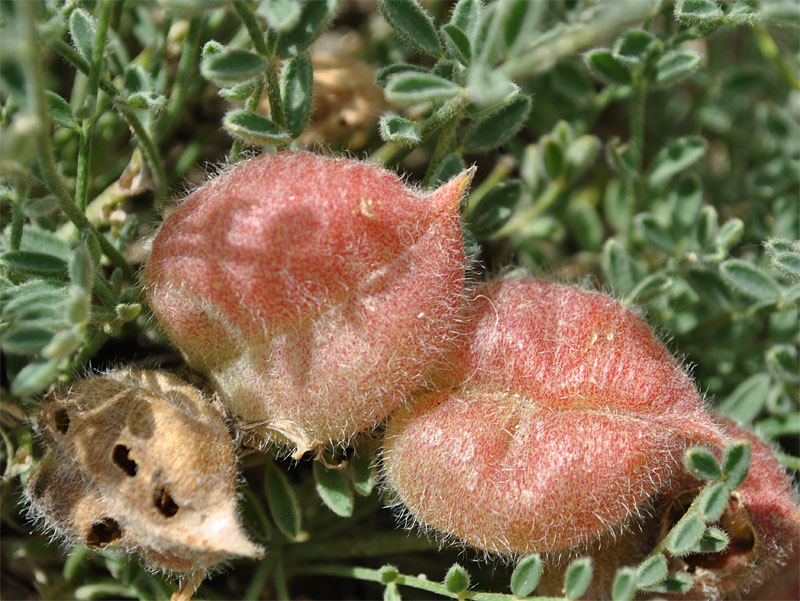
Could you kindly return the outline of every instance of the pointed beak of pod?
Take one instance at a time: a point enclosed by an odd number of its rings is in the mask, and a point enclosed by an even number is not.
[[[203,528],[203,532],[209,549],[222,554],[244,557],[257,558],[263,555],[264,549],[250,540],[240,523],[236,511],[221,510],[207,518]]]
[[[438,211],[445,214],[451,214],[459,212],[462,200],[465,196],[476,171],[475,166],[465,170],[432,192],[430,197]]]

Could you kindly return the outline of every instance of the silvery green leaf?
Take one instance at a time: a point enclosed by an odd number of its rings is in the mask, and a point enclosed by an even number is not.
[[[658,585],[665,580],[668,574],[668,566],[666,558],[663,554],[657,554],[641,563],[637,570],[639,588],[651,588]]]
[[[354,495],[350,483],[341,470],[328,468],[319,461],[314,461],[313,472],[317,492],[324,503],[331,511],[342,517],[348,517],[352,514],[354,505]]]
[[[637,588],[637,570],[634,568],[620,568],[617,572],[612,587],[612,591],[611,595],[612,601],[630,601],[634,598]]]
[[[626,294],[633,289],[634,283],[633,273],[631,265],[631,259],[623,245],[615,239],[611,238],[606,241],[603,249],[602,262],[603,270],[607,280],[615,292],[619,294]]]
[[[380,117],[379,126],[379,132],[382,140],[389,142],[394,142],[410,146],[418,144],[421,140],[421,132],[418,124],[394,114],[386,114]]]
[[[513,594],[517,597],[526,597],[530,595],[538,585],[542,575],[543,567],[542,561],[538,555],[535,554],[524,557],[516,566],[511,576],[510,585]]]
[[[462,88],[450,81],[432,74],[409,72],[403,72],[391,77],[386,86],[385,91],[388,101],[409,105],[425,102],[440,102],[454,97],[461,93]]]
[[[771,383],[770,375],[762,372],[750,377],[738,385],[730,395],[722,401],[721,407],[725,415],[741,423],[750,423],[761,411]]]
[[[11,385],[11,392],[15,395],[21,397],[33,396],[46,388],[58,378],[58,366],[61,360],[55,359],[50,359],[31,363],[24,367],[14,378]]]
[[[241,49],[230,49],[220,53],[215,53],[204,56],[201,62],[201,73],[208,79],[223,84],[238,83],[252,79],[264,72],[266,68],[266,62],[260,55]]]
[[[691,474],[702,480],[719,480],[722,476],[722,470],[717,460],[714,456],[708,449],[701,447],[693,447],[686,450],[684,454],[684,463]]]
[[[694,164],[705,156],[708,145],[706,140],[698,136],[686,136],[672,141],[656,155],[649,170],[648,181],[652,187],[658,188],[666,184],[671,178]]]
[[[68,103],[62,97],[55,93],[48,90],[44,93],[46,94],[49,109],[48,111],[51,121],[60,127],[71,129],[78,128],[78,123]]]
[[[732,491],[740,486],[748,474],[750,466],[751,450],[750,444],[745,440],[738,440],[729,444],[725,451],[723,458],[722,465],[725,480],[724,481],[730,491]]]
[[[596,78],[605,83],[611,85],[629,85],[633,79],[627,66],[613,55],[611,51],[607,49],[596,49],[585,53],[585,61],[589,70]]]
[[[261,0],[256,9],[256,14],[265,18],[271,29],[278,32],[282,32],[287,31],[294,27],[299,21],[301,12],[301,5],[295,0]]]
[[[443,50],[431,17],[415,0],[379,0],[378,6],[385,19],[403,38],[419,50],[432,56],[439,57],[443,56]]]
[[[691,553],[699,542],[705,531],[706,526],[702,518],[694,513],[686,515],[675,525],[670,533],[667,548],[671,554],[678,556],[685,555]]]
[[[631,30],[622,34],[616,41],[613,47],[612,53],[615,59],[634,68],[638,68],[644,66],[647,62],[649,58],[657,49],[660,45],[658,38],[649,32],[642,30]]]
[[[341,0],[302,0],[300,16],[293,27],[279,34],[277,45],[277,52],[280,57],[285,58],[301,53],[320,35],[336,13]]]
[[[751,263],[736,259],[730,259],[720,264],[721,274],[737,289],[743,293],[757,300],[768,301],[774,301],[779,297],[781,290],[776,281],[769,275]]]
[[[703,489],[698,497],[697,504],[698,514],[708,523],[716,522],[722,515],[727,505],[730,492],[727,486],[722,482],[717,482],[708,485]]]
[[[467,152],[483,152],[499,146],[505,142],[525,124],[532,104],[529,96],[521,94],[498,111],[477,121],[467,133],[463,144]]]
[[[269,508],[274,521],[280,531],[291,539],[295,539],[299,534],[301,525],[301,515],[298,500],[284,473],[270,461],[264,473],[264,488]]]
[[[666,54],[659,59],[655,67],[655,71],[654,80],[656,84],[667,86],[682,80],[693,72],[701,62],[702,58],[699,54],[693,51],[680,49]]]
[[[19,250],[21,251],[7,251],[0,254],[0,266],[1,266],[17,274],[40,277],[60,278],[67,275],[68,270],[66,261],[50,254],[32,251]]]
[[[712,22],[722,17],[722,12],[717,3],[711,0],[677,0],[675,7],[675,15],[678,20],[684,20],[693,23],[703,23]]]
[[[287,129],[294,137],[299,136],[307,125],[312,110],[313,90],[313,69],[310,55],[307,51],[292,57],[285,62],[281,71],[280,80],[280,88]]]
[[[449,53],[463,65],[469,65],[472,59],[472,53],[471,42],[465,33],[455,25],[451,24],[447,24],[442,27],[442,33]]]
[[[263,145],[280,143],[289,140],[289,134],[280,128],[269,119],[251,111],[235,110],[226,114],[223,121],[225,128],[232,134],[250,144],[257,145]]]
[[[81,8],[77,8],[70,14],[69,26],[70,34],[76,49],[85,60],[91,61],[92,57],[94,41],[96,36],[96,21],[87,11]]]
[[[591,583],[592,575],[592,560],[588,557],[582,557],[571,562],[566,571],[564,579],[564,589],[567,599],[573,600],[581,597],[586,591]]]

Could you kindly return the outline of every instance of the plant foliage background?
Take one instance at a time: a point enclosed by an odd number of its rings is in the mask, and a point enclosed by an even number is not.
[[[800,394],[798,304],[800,297],[800,84],[798,77],[800,6],[796,2],[668,0],[443,2],[317,0],[98,2],[4,2],[0,3],[1,146],[0,165],[0,344],[2,348],[2,598],[167,598],[175,585],[145,570],[136,558],[78,548],[68,551],[26,521],[20,486],[41,452],[28,421],[43,390],[91,371],[129,364],[178,368],[180,361],[143,307],[137,275],[162,211],[219,166],[254,152],[305,148],[366,158],[400,171],[422,186],[433,186],[473,163],[478,169],[469,203],[464,209],[465,235],[480,278],[517,266],[541,276],[605,289],[641,311],[688,366],[712,404],[776,444],[787,468],[800,469]],[[201,586],[200,598],[359,598],[480,597],[475,590],[528,595],[540,564],[531,559],[516,571],[471,551],[439,549],[435,541],[397,529],[370,467],[375,443],[367,438],[344,474],[255,454],[243,458],[242,507],[250,533],[270,549],[260,562],[237,561]],[[579,563],[568,573],[567,594],[575,597],[592,571]],[[636,584],[615,591],[615,598],[629,598]]]

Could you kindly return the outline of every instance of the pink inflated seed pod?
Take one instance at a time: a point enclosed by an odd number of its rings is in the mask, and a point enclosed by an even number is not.
[[[163,329],[184,355],[189,365],[208,378],[230,413],[252,427],[258,439],[295,445],[298,455],[312,447],[345,441],[359,431],[376,425],[405,399],[455,337],[454,325],[463,301],[465,260],[458,207],[474,172],[468,170],[427,195],[403,183],[396,175],[376,165],[354,160],[329,158],[307,153],[286,152],[255,158],[236,165],[194,192],[168,216],[155,240],[144,274],[149,304]]]
[[[439,391],[423,393],[393,414],[387,426],[382,465],[389,485],[416,521],[480,549],[500,553],[550,552],[575,548],[623,525],[682,469],[681,454],[688,444],[725,445],[726,438],[711,419],[690,379],[639,317],[607,295],[529,278],[494,281],[479,287],[468,313],[468,338],[437,375]]]

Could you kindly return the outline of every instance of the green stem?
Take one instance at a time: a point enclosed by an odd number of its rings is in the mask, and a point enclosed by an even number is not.
[[[138,117],[130,107],[120,101],[116,106],[128,123],[138,141],[143,155],[151,170],[154,182],[155,196],[156,201],[159,201],[165,197],[167,189],[167,179],[165,170],[155,143]]]
[[[642,78],[637,77],[633,85],[631,134],[632,136],[631,142],[634,161],[638,174],[633,182],[634,192],[637,207],[643,206],[644,200],[644,176],[642,172],[644,161],[645,127],[646,81]]]
[[[0,436],[2,436],[6,451],[6,464],[2,480],[2,484],[9,482],[12,477],[12,470],[15,462],[14,459],[15,450],[12,442],[6,433],[4,428],[0,427]]]
[[[642,78],[634,82],[633,87],[631,126],[631,142],[634,159],[637,170],[641,171],[644,158],[645,130],[645,113],[646,91],[646,83]]]
[[[26,36],[26,42],[23,46],[24,58],[24,67],[26,74],[26,92],[35,121],[34,134],[37,157],[43,179],[48,187],[55,196],[60,209],[76,226],[79,230],[94,237],[104,252],[113,263],[121,268],[128,278],[133,279],[134,275],[132,268],[112,244],[94,228],[83,213],[75,204],[68,192],[55,165],[49,133],[50,127],[47,102],[44,92],[44,80],[39,52],[39,40],[33,13],[33,4],[24,0],[17,0],[16,5],[21,15]]]
[[[120,100],[119,92],[112,82],[102,76],[99,80],[99,88],[113,100],[114,104],[133,131],[143,155],[149,166],[153,177],[156,199],[160,199],[165,195],[167,188],[165,171],[155,144],[133,109]],[[51,45],[52,49],[75,66],[81,72],[88,74],[90,70],[89,64],[67,44],[61,40],[52,40]]]
[[[23,229],[25,216],[20,206],[20,196],[18,196],[11,201],[12,220],[9,244],[10,246],[10,250],[19,250],[23,234]]]
[[[257,52],[267,60],[267,87],[272,121],[284,130],[286,126],[285,115],[280,94],[280,88],[278,78],[278,60],[275,54],[275,42],[278,38],[271,37],[269,46],[265,40],[264,36],[253,14],[245,2],[237,1],[232,4],[235,11],[247,30]]]
[[[256,87],[247,101],[245,106],[246,110],[255,111],[260,103],[264,87],[264,78],[260,77],[256,83]],[[232,164],[238,161],[244,146],[244,142],[240,139],[236,138],[231,147],[228,158],[228,163]]]
[[[243,596],[244,601],[256,601],[261,598],[261,593],[273,570],[274,558],[273,554],[268,554],[265,558],[260,561],[253,575]]]
[[[110,0],[100,0],[98,10],[98,18],[92,54],[92,59],[91,66],[85,99],[82,107],[79,111],[79,116],[88,118],[92,117],[96,114],[97,96],[99,81],[103,65],[103,61],[107,36],[113,4]]]
[[[339,539],[321,543],[304,543],[288,546],[283,553],[288,557],[305,560],[310,559],[334,560],[346,557],[375,557],[389,555],[429,551],[437,549],[427,539],[409,536],[404,532],[391,532],[367,538]]]
[[[95,122],[94,117],[90,117],[82,120],[77,163],[77,168],[75,190],[75,202],[80,211],[84,213],[86,212],[91,151],[92,140]]]
[[[71,360],[70,368],[73,373],[77,372],[82,369],[91,358],[95,356],[95,355],[108,338],[107,334],[101,330],[95,332],[91,339],[83,347],[77,355]]]
[[[778,47],[768,29],[762,24],[756,24],[754,28],[758,47],[763,56],[774,63],[777,69],[789,85],[796,91],[800,91],[800,81],[795,71],[784,59],[781,55]]]
[[[497,161],[492,170],[486,178],[469,196],[469,203],[464,217],[468,219],[474,212],[484,196],[497,184],[505,180],[513,171],[517,165],[517,159],[511,155],[503,155]]]
[[[439,165],[450,150],[457,127],[461,119],[461,113],[459,112],[449,121],[444,126],[438,138],[422,183],[423,188],[429,188]]]
[[[163,140],[171,133],[181,114],[192,78],[195,73],[195,67],[198,61],[200,45],[200,36],[202,28],[202,16],[195,16],[190,20],[188,32],[183,43],[183,48],[173,89],[167,109],[160,121],[157,128],[159,138]]]
[[[267,68],[267,88],[270,105],[270,112],[272,120],[275,124],[284,129],[286,128],[286,122],[280,90],[280,86],[278,78],[277,59],[271,59]]]
[[[566,188],[566,183],[563,178],[559,178],[550,182],[550,183],[535,203],[522,212],[517,214],[495,233],[491,235],[490,239],[499,239],[513,235],[518,233],[530,225],[533,220],[545,211],[549,209]]]
[[[512,594],[490,593],[470,590],[460,593],[452,593],[441,583],[414,576],[401,575],[394,581],[397,585],[406,586],[453,599],[468,599],[476,601],[519,601],[519,598]],[[328,565],[316,565],[298,568],[294,574],[311,574],[353,578],[359,580],[381,583],[381,570],[351,566],[330,564]],[[545,597],[526,597],[526,601],[563,601],[563,598]]]
[[[520,55],[511,58],[498,68],[501,73],[512,79],[517,79],[547,72],[562,58],[572,56],[597,45],[602,41],[613,38],[620,32],[654,14],[661,4],[660,0],[627,0],[623,2],[611,2],[598,5],[585,10],[577,21],[566,26]]]
[[[280,601],[289,601],[291,597],[289,593],[287,580],[284,568],[283,560],[279,557],[278,557],[275,562],[273,574],[273,578],[275,586],[275,590],[276,598]]]
[[[254,15],[250,10],[247,4],[244,0],[235,0],[232,5],[237,15],[246,28],[256,50],[262,57],[269,58],[270,54],[262,32]]]

